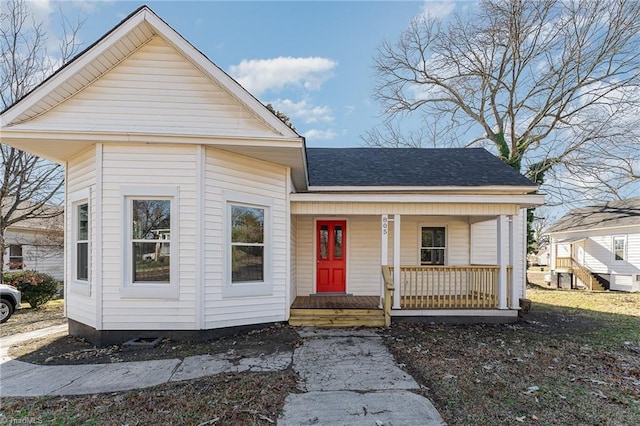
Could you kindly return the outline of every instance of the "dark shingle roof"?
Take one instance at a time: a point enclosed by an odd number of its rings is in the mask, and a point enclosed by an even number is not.
[[[547,232],[558,232],[595,229],[615,227],[640,225],[640,197],[637,197],[619,201],[612,201],[605,204],[578,208],[571,210],[551,226]]]
[[[307,148],[307,158],[310,186],[484,186],[536,186],[531,181],[483,148]]]

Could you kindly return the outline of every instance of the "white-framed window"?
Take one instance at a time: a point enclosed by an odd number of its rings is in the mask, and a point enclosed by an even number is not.
[[[24,269],[23,249],[22,245],[16,244],[10,244],[9,247],[9,260],[8,265],[10,270],[20,270]]]
[[[74,205],[75,215],[75,220],[74,224],[75,228],[75,266],[74,270],[75,274],[74,278],[78,281],[88,281],[89,275],[89,206],[88,202],[82,202]]]
[[[419,259],[421,265],[444,265],[446,261],[446,240],[446,227],[440,226],[426,226],[422,225],[420,228],[420,238]]]
[[[70,291],[80,294],[90,296],[91,250],[90,245],[91,231],[91,220],[90,189],[89,188],[70,194],[69,199],[70,204],[69,209],[71,213],[68,217],[70,224],[70,232],[71,240],[67,246],[68,254],[71,258],[68,273],[70,277]]]
[[[257,197],[246,194],[231,192],[225,192],[225,201],[225,268],[226,272],[225,276],[224,295],[228,297],[256,296],[271,295],[273,291],[271,272],[271,200],[264,197]]]
[[[626,260],[627,252],[626,254],[627,248],[627,240],[626,236],[613,236],[612,240],[613,254],[613,258],[614,262],[621,262]]]
[[[121,293],[123,297],[142,298],[178,298],[178,264],[177,260],[178,232],[177,208],[178,202],[178,187],[140,187],[125,187],[121,189],[123,213],[123,284]]]

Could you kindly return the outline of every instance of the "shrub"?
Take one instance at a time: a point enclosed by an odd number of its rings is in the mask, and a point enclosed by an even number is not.
[[[4,283],[17,287],[22,294],[22,301],[30,304],[32,308],[37,308],[51,300],[57,295],[61,287],[61,283],[51,276],[47,274],[34,271],[22,271],[18,272],[8,273],[4,275]]]

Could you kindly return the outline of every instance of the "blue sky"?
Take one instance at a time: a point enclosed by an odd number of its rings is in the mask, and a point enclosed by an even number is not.
[[[358,146],[363,144],[360,136],[380,122],[380,106],[371,99],[375,80],[372,69],[374,52],[383,39],[395,40],[415,16],[427,12],[441,16],[451,13],[456,4],[446,1],[350,1],[229,2],[215,1],[181,2],[175,1],[149,1],[147,5],[215,63],[239,81],[263,103],[271,103],[289,116],[299,132],[306,137],[308,146]],[[107,1],[103,2],[39,0],[32,3],[38,17],[46,22],[52,43],[58,33],[60,10],[66,19],[74,21],[79,16],[86,19],[79,36],[86,47],[144,3],[131,1]]]

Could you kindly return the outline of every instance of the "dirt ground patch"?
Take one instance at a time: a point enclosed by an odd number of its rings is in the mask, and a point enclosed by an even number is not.
[[[532,311],[516,324],[451,326],[431,324],[396,324],[385,333],[385,341],[397,360],[422,384],[428,388],[428,395],[449,425],[490,424],[523,424],[640,425],[640,316],[630,315],[640,302],[640,295],[583,293],[575,295],[560,291],[532,290],[527,293],[533,301]],[[579,308],[580,303],[592,308]],[[620,311],[627,314],[609,312]]]
[[[67,321],[63,314],[63,308],[64,302],[61,298],[50,302],[38,309],[31,309],[27,303],[22,309],[16,311],[8,321],[0,326],[0,337],[31,331],[51,326],[65,324]]]
[[[82,396],[31,398],[2,398],[2,415],[0,422],[10,424],[85,425],[216,425],[273,425],[283,407],[285,398],[296,386],[296,374],[290,370],[280,372],[227,374],[183,382],[171,383],[141,390]]]
[[[103,348],[97,348],[87,341],[77,337],[60,335],[56,335],[41,339],[33,340],[12,346],[9,351],[9,355],[18,360],[35,364],[54,365],[69,365],[107,363],[164,359],[183,359],[188,356],[231,352],[239,358],[250,357],[284,351],[291,351],[302,343],[294,328],[284,325],[277,324],[272,326],[228,337],[201,342],[177,342],[165,338],[156,348],[140,349],[127,349],[119,345],[115,345]]]

